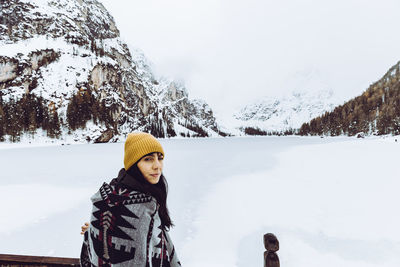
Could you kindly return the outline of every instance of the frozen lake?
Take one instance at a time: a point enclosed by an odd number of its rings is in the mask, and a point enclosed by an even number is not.
[[[395,142],[393,137],[384,139],[280,137],[240,137],[234,138],[200,139],[174,139],[160,140],[166,151],[164,173],[169,183],[169,207],[176,226],[170,231],[182,263],[185,267],[236,266],[240,267],[263,266],[263,250],[262,235],[270,231],[277,236],[280,242],[279,256],[283,267],[317,267],[400,266],[400,216],[397,210],[400,202],[400,186],[398,158],[400,150],[400,142]],[[79,257],[82,237],[79,233],[82,223],[89,220],[90,206],[90,196],[105,182],[116,176],[123,163],[123,143],[10,148],[0,145],[0,200],[3,213],[0,222],[0,253]]]

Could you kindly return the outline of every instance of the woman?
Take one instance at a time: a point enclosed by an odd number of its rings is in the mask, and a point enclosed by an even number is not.
[[[167,182],[162,173],[163,165],[164,151],[158,140],[148,133],[129,133],[125,143],[124,168],[120,170],[118,177],[112,180],[109,184],[104,183],[96,194],[92,196],[93,207],[90,224],[82,227],[82,231],[85,235],[81,256],[81,266],[139,266],[148,267],[181,266],[176,254],[173,244],[167,232],[173,225],[167,207]]]

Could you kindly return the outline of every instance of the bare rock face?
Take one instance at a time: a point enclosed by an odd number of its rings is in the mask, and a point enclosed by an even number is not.
[[[3,57],[1,58],[0,59],[0,83],[5,83],[14,79],[17,77],[17,69],[18,65],[16,61],[11,59],[7,60],[8,59]]]
[[[159,137],[176,136],[211,136],[220,134],[211,109],[204,101],[190,99],[184,86],[168,79],[155,77],[144,55],[138,49],[130,49],[119,37],[119,32],[112,17],[100,2],[94,0],[8,0],[0,3],[0,103],[0,140],[18,141],[19,137],[27,133],[34,137],[43,129],[49,137],[67,140],[97,142],[113,142],[124,138],[131,131],[147,131]]]
[[[63,37],[73,43],[82,44],[87,43],[92,39],[102,39],[115,38],[119,37],[119,32],[115,25],[114,20],[101,3],[94,0],[71,1],[65,0],[54,0],[42,1],[14,0],[2,1],[2,23],[3,27],[0,28],[0,40],[4,40],[8,42],[14,42],[20,40],[24,40],[38,36],[46,36],[49,38],[54,38]]]
[[[27,93],[35,87],[37,83],[36,77],[38,74],[40,68],[49,64],[55,61],[59,57],[59,53],[56,52],[52,49],[45,49],[43,50],[38,50],[30,52],[28,55],[24,56],[22,54],[18,54],[14,57],[0,56],[0,88],[3,89],[11,88],[17,86],[23,86],[23,87]],[[7,90],[4,90],[3,93],[4,95]]]
[[[110,141],[114,134],[111,129],[109,129],[107,130],[100,135],[95,141],[95,143],[106,143]]]

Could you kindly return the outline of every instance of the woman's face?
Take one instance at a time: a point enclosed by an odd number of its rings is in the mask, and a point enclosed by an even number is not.
[[[162,172],[163,166],[163,156],[162,154],[158,152],[154,152],[154,153],[148,155],[144,157],[139,161],[137,165],[144,177],[149,183],[153,184],[157,184],[160,178]]]

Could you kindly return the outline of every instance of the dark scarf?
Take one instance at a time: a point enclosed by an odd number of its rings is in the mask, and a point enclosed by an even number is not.
[[[135,164],[126,171],[123,167],[119,172],[118,177],[112,180],[110,184],[113,185],[121,185],[128,188],[128,189],[137,191],[153,196],[156,200],[159,205],[159,213],[162,224],[164,229],[167,229],[174,224],[172,224],[166,204],[167,192],[164,175],[160,176],[160,181],[156,184],[152,184],[147,181],[143,176],[136,164]]]
[[[134,165],[127,171],[123,168],[120,170],[117,178],[111,181],[111,185],[121,184],[130,189],[144,193],[149,194],[155,198],[159,204],[163,202],[163,198],[165,198],[165,194],[160,182],[154,185],[150,183],[145,179],[140,171],[137,166],[138,165]]]

